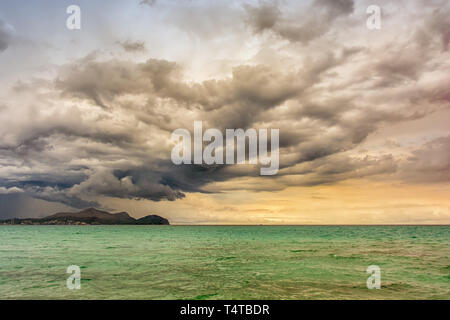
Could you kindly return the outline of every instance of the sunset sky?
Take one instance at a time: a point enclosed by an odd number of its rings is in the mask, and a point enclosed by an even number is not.
[[[121,0],[49,1],[1,0],[0,8],[0,219],[16,217],[40,217],[59,211],[73,211],[92,206],[113,212],[126,211],[135,218],[154,213],[168,218],[172,224],[450,224],[450,2],[446,0],[368,1],[334,0],[293,1],[163,1]],[[170,157],[172,148],[171,133],[179,127],[192,131],[195,120],[202,120],[205,128],[280,128],[280,170],[276,176],[259,176],[259,166],[247,165],[202,166],[198,165],[173,165]],[[66,8],[73,3],[81,7],[81,30],[66,29]],[[381,30],[369,30],[366,24],[370,4],[381,7]]]

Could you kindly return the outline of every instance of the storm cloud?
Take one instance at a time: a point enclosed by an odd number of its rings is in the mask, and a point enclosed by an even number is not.
[[[48,75],[17,80],[4,91],[0,104],[0,194],[7,196],[17,194],[78,208],[101,205],[105,197],[136,200],[173,201],[185,198],[187,193],[220,193],[228,190],[275,191],[294,186],[329,185],[352,179],[391,179],[413,183],[437,183],[449,178],[449,135],[435,132],[426,137],[404,139],[394,148],[386,147],[372,136],[382,135],[384,129],[424,121],[435,114],[446,114],[450,108],[448,49],[448,8],[432,8],[407,31],[395,37],[379,36],[368,44],[366,30],[359,27],[332,28],[357,12],[354,1],[315,0],[305,5],[304,11],[294,15],[277,2],[262,2],[240,6],[243,29],[239,37],[256,42],[257,49],[240,60],[221,62],[217,76],[203,77],[195,73],[194,65],[159,55],[134,60],[121,55],[132,52],[147,55],[148,44],[144,41],[114,41],[116,53],[96,51],[54,65]],[[280,128],[280,172],[271,179],[260,177],[257,166],[215,166],[197,165],[175,166],[170,159],[172,131],[178,128],[192,129],[195,120],[202,120],[206,128]],[[11,36],[5,23],[0,20],[0,51],[7,50]],[[331,31],[350,40],[329,44],[324,38]],[[272,46],[276,48],[273,60],[259,58]],[[199,44],[198,55],[209,53]],[[194,41],[203,41],[200,34]],[[151,5],[155,1],[140,1]]]

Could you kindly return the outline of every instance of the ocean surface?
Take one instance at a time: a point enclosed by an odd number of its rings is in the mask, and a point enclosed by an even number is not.
[[[0,299],[450,299],[450,227],[446,226],[0,226]],[[81,290],[69,290],[66,286],[68,265],[78,265],[81,269]],[[367,290],[366,282],[369,275],[365,271],[370,264],[381,267],[381,289]]]

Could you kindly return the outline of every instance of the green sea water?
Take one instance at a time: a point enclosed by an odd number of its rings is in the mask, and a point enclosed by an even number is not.
[[[0,299],[450,299],[450,227],[446,226],[0,226]],[[69,290],[66,286],[68,265],[78,265],[81,269],[81,290]],[[370,264],[381,267],[381,289],[367,290],[366,281],[369,276],[365,271]]]

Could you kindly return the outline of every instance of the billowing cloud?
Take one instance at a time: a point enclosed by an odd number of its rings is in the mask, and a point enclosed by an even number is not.
[[[0,194],[2,195],[7,194],[22,193],[25,191],[17,187],[6,188],[4,187],[0,187]]]
[[[305,11],[290,13],[282,3],[261,3],[241,7],[243,24],[250,26],[238,35],[254,46],[224,67],[225,71],[207,78],[199,77],[190,62],[156,56],[133,60],[127,52],[146,53],[144,42],[116,41],[124,50],[115,53],[96,51],[54,66],[50,75],[21,80],[4,89],[0,107],[0,194],[10,195],[20,193],[40,200],[61,203],[74,208],[105,205],[103,199],[174,201],[187,198],[189,193],[207,194],[245,190],[249,192],[278,191],[293,187],[309,187],[338,184],[348,180],[395,181],[414,184],[443,183],[448,177],[448,129],[434,130],[430,117],[448,114],[450,108],[448,42],[447,8],[429,10],[407,30],[378,34],[368,41],[364,24],[354,28],[351,21],[342,29],[333,27],[356,13],[355,2],[319,0],[307,4]],[[260,177],[257,166],[190,165],[176,166],[170,160],[172,130],[179,128],[192,130],[194,120],[202,120],[205,128],[280,128],[280,172],[274,177]],[[388,128],[412,125],[425,124],[430,132],[422,135],[410,132],[388,147],[374,138]],[[206,56],[216,37],[213,29],[194,39],[203,45],[196,49]],[[326,38],[332,30],[337,38],[351,39],[329,45]],[[274,60],[254,58],[269,46]],[[200,22],[190,21],[188,33],[204,28]],[[221,25],[220,38],[235,28]],[[134,34],[120,39],[143,39]],[[174,24],[178,29],[184,20]],[[214,56],[207,61],[215,63]]]

